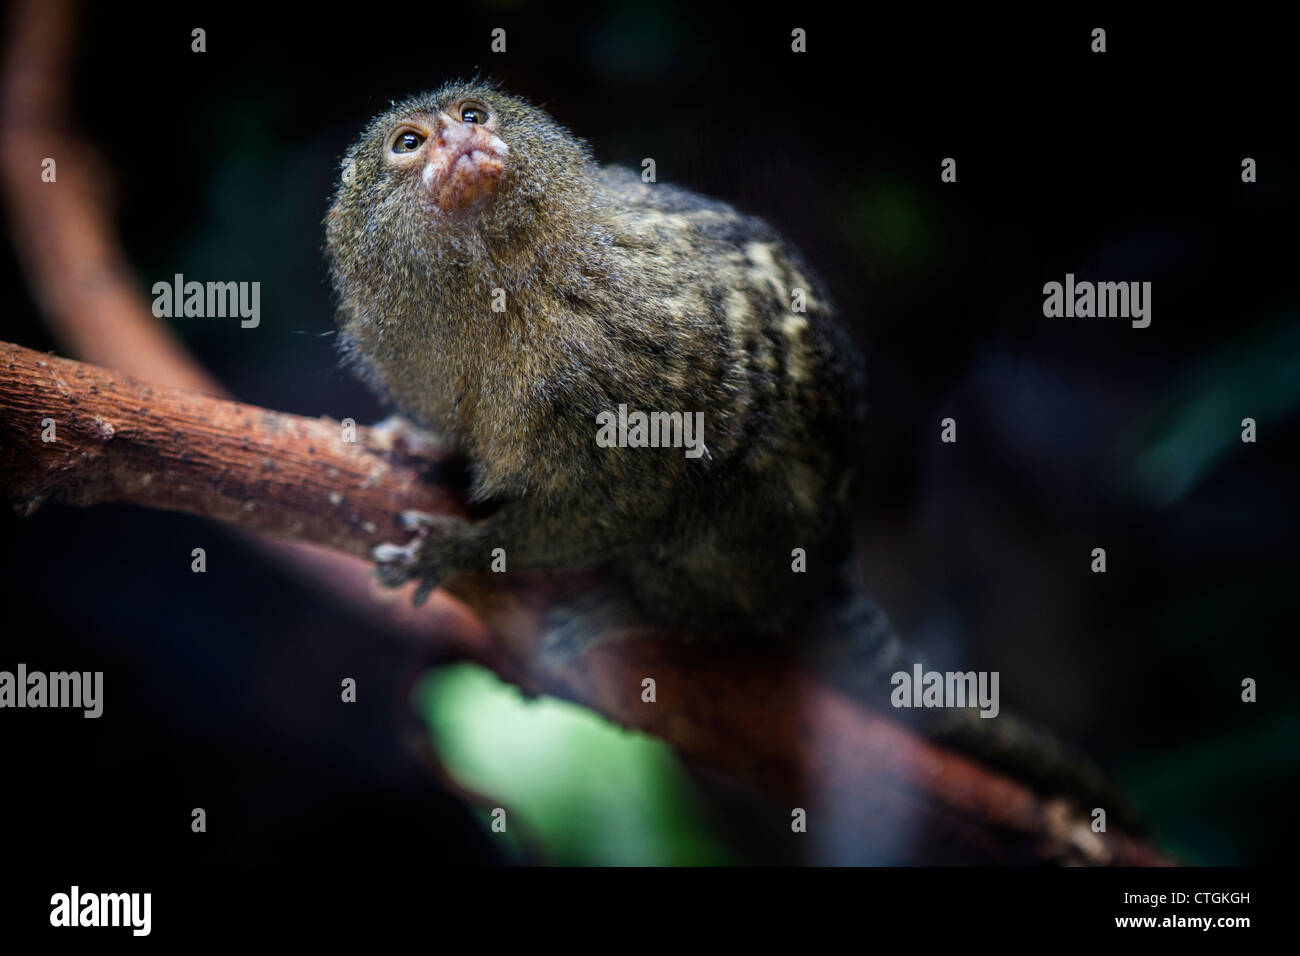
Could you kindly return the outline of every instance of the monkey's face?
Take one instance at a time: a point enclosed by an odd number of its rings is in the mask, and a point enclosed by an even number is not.
[[[534,106],[486,85],[456,83],[424,96],[412,97],[374,120],[345,162],[344,191],[355,185],[353,200],[362,205],[400,209],[438,229],[453,232],[473,227],[517,227],[551,208],[572,204],[575,192],[581,191],[589,159],[583,144]]]
[[[455,97],[436,110],[417,110],[397,120],[383,139],[382,160],[390,176],[408,180],[439,212],[454,213],[469,210],[491,197],[498,190],[511,147],[500,137],[501,120],[496,111],[487,107],[478,97]]]
[[[543,253],[588,220],[593,201],[593,164],[584,145],[538,108],[484,84],[459,83],[400,102],[373,120],[344,158],[341,178],[326,223],[327,252],[343,319],[356,338],[402,328],[425,329],[432,316],[453,323],[460,307],[480,300],[464,292],[466,283],[490,283],[488,287],[514,288],[509,267],[520,262],[519,282],[526,282],[536,262],[557,258]]]

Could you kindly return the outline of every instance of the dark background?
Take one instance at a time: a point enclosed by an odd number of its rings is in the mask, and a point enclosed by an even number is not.
[[[1224,21],[1150,22],[1109,14],[961,18],[818,13],[802,4],[773,17],[744,5],[715,10],[653,2],[623,5],[453,4],[276,10],[215,4],[132,9],[90,4],[82,39],[75,101],[83,129],[115,176],[120,228],[143,287],[173,276],[261,281],[262,327],[250,332],[221,319],[173,322],[202,363],[242,400],[287,411],[375,421],[385,410],[336,363],[321,225],[343,150],[387,101],[479,70],[547,108],[609,163],[655,157],[660,181],[684,184],[770,219],[821,271],[869,362],[874,449],[857,525],[876,599],[940,667],[1000,670],[1003,705],[1039,720],[1086,748],[1132,792],[1163,846],[1192,863],[1242,864],[1285,859],[1294,843],[1299,711],[1283,648],[1294,639],[1300,377],[1294,79],[1284,30],[1252,11],[1249,27]],[[436,785],[402,740],[412,652],[298,587],[212,523],[144,509],[48,507],[26,521],[0,515],[0,668],[106,670],[106,718],[23,710],[0,714],[6,847],[105,860],[110,853],[240,862],[413,852],[434,863],[501,859],[468,810]],[[1141,331],[1118,319],[1044,319],[1041,286],[1069,272],[1082,279],[1153,282],[1153,324]],[[6,248],[0,337],[34,348],[54,348]],[[192,805],[221,821],[196,851],[187,826]],[[353,709],[338,706],[339,673],[370,689]],[[959,444],[939,444],[939,419],[958,419]],[[1258,444],[1237,441],[1244,416],[1259,420]],[[789,52],[791,27],[808,29],[809,53]],[[1089,53],[1091,27],[1108,29],[1108,53]],[[1240,703],[1240,680],[1259,680],[1260,703]],[[208,574],[190,573],[189,551],[208,548]],[[1109,573],[1089,573],[1090,550],[1107,548]],[[940,183],[939,161],[957,158],[958,183]],[[489,53],[490,30],[507,29],[508,53]],[[1257,159],[1259,183],[1240,182],[1242,157]],[[208,53],[190,53],[192,27],[207,29]]]

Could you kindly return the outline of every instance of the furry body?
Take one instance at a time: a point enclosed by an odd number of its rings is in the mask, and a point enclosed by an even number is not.
[[[842,521],[863,431],[862,366],[820,284],[792,249],[763,221],[678,187],[643,182],[632,171],[598,166],[584,145],[535,107],[491,88],[458,84],[396,105],[374,121],[349,153],[327,225],[328,249],[346,347],[367,378],[417,424],[438,431],[471,464],[472,496],[501,506],[482,523],[438,521],[414,550],[388,552],[392,581],[415,575],[432,584],[448,571],[488,567],[492,548],[504,547],[512,568],[610,565],[625,579],[653,618],[677,625],[772,627],[783,623],[843,558]],[[597,446],[597,416],[621,405],[646,412],[703,413],[706,454],[692,460],[673,448],[609,448]],[[395,166],[384,153],[393,131],[414,116],[429,155]],[[469,135],[455,117],[468,101],[491,117],[472,131],[482,149],[459,144]],[[456,162],[465,170],[465,190],[450,190],[443,169]],[[807,552],[810,574],[791,571],[794,548]],[[483,165],[482,176],[461,158],[468,153]]]
[[[505,548],[510,569],[606,567],[623,579],[647,617],[685,633],[779,634],[796,642],[818,670],[871,705],[887,710],[891,674],[921,659],[898,638],[851,573],[846,516],[865,427],[861,358],[839,325],[825,291],[795,251],[764,222],[682,188],[642,182],[632,171],[598,166],[585,145],[532,105],[482,84],[453,84],[395,105],[372,122],[349,152],[327,222],[327,248],[347,354],[364,376],[415,423],[437,432],[470,463],[472,499],[496,506],[482,521],[425,517],[414,542],[376,549],[385,582],[421,581],[417,600],[450,572],[489,568],[494,548]],[[913,715],[932,734],[1052,790],[1123,806],[1092,766],[1049,736],[1006,715],[989,722],[961,709]],[[703,413],[705,454],[688,458],[680,448],[601,447],[598,417],[622,406],[642,412]],[[806,554],[806,573],[794,570],[794,548]]]

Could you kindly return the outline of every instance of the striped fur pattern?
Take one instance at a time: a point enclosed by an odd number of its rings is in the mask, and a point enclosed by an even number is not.
[[[439,521],[386,577],[392,584],[413,575],[433,584],[451,570],[488,568],[492,548],[505,547],[509,568],[610,565],[627,579],[648,614],[675,625],[750,629],[780,626],[845,557],[844,514],[864,426],[861,363],[817,277],[765,222],[679,187],[642,181],[636,172],[597,165],[587,147],[541,110],[488,85],[459,83],[398,103],[374,120],[348,154],[327,223],[327,247],[346,353],[363,375],[415,423],[439,433],[470,462],[473,498],[500,506],[482,522]],[[384,153],[393,129],[414,116],[434,128],[469,101],[487,108],[493,133],[509,147],[491,197],[468,210],[445,211],[430,202],[417,168],[394,168]],[[705,454],[688,459],[681,448],[599,447],[597,415],[621,405],[633,411],[703,413]],[[794,548],[806,549],[809,573],[792,572]]]

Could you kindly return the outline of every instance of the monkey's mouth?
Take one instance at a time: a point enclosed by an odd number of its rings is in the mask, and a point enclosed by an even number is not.
[[[495,193],[505,168],[505,158],[509,151],[507,144],[482,126],[452,123],[442,129],[428,154],[428,160],[422,172],[422,182],[434,204],[440,209],[448,212],[466,210],[481,203]]]

